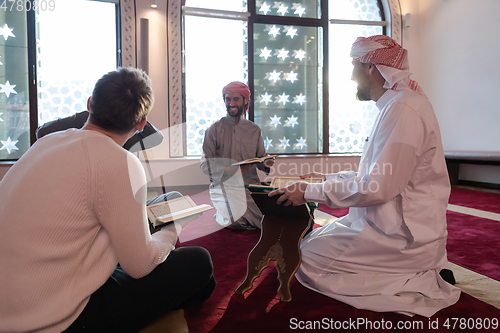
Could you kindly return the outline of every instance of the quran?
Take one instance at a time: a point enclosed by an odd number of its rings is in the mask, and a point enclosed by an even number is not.
[[[146,207],[149,220],[153,225],[155,227],[183,218],[204,212],[213,208],[212,206],[205,204],[198,205],[188,196],[184,196],[179,198],[158,203]]]
[[[247,164],[262,163],[269,159],[273,159],[277,157],[277,155],[267,155],[269,156],[259,157],[261,158],[257,157],[251,158],[246,160],[234,163],[230,166],[235,166]]]
[[[273,190],[285,187],[297,181],[304,181],[310,183],[323,183],[324,180],[321,178],[306,178],[302,179],[299,177],[288,177],[274,176],[270,184],[271,185],[265,185],[251,184],[246,187],[252,192],[272,192]]]
[[[287,186],[297,181],[304,181],[310,183],[322,183],[324,182],[323,178],[306,178],[302,179],[299,177],[286,177],[274,176],[270,184],[271,185],[267,185],[249,184],[247,187],[252,194],[252,195],[259,192],[265,193],[269,193],[273,191]],[[320,206],[314,202],[308,202],[307,205],[310,209],[316,209]]]

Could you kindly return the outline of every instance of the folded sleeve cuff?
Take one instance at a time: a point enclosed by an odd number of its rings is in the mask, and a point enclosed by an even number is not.
[[[325,199],[323,191],[323,184],[319,183],[312,183],[307,185],[306,190],[304,195],[304,199],[309,202],[312,202],[325,203]]]

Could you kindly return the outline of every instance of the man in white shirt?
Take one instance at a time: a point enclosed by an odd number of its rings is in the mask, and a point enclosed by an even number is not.
[[[303,177],[315,176],[325,178],[324,184],[310,184],[299,182],[270,193],[271,196],[284,193],[277,201],[286,205],[299,205],[309,201],[324,203],[331,207],[350,207],[349,214],[326,226],[313,230],[301,242],[302,264],[296,276],[304,286],[358,308],[383,312],[387,311],[428,316],[458,301],[460,290],[441,278],[440,272],[447,267],[446,242],[447,237],[446,212],[450,188],[438,124],[431,105],[416,82],[410,79],[407,51],[390,38],[383,36],[359,37],[352,46],[353,70],[352,78],[358,85],[357,99],[375,101],[380,112],[364,147],[358,172],[342,172],[335,174],[308,174]]]
[[[8,172],[0,183],[0,210],[2,214],[0,222],[0,332],[81,332],[136,332],[169,311],[199,304],[208,298],[215,286],[211,256],[205,249],[197,247],[175,248],[178,233],[187,219],[165,227],[151,236],[146,213],[146,179],[144,169],[136,156],[122,148],[125,142],[144,127],[153,102],[153,93],[150,80],[144,72],[136,69],[122,68],[104,75],[96,84],[91,97],[89,120],[82,129],[71,129],[49,135],[38,140]]]

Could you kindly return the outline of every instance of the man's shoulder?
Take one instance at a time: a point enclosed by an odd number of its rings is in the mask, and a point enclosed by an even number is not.
[[[393,101],[393,107],[391,113],[394,115],[400,115],[405,114],[409,116],[413,115],[418,119],[433,126],[437,126],[437,122],[432,105],[426,96],[413,91],[409,91],[405,90],[398,93],[396,97]]]
[[[89,111],[82,111],[70,116],[63,118],[56,119],[39,126],[36,130],[36,135],[38,139],[48,134],[55,132],[63,131],[72,128],[82,128],[86,122],[89,116]]]
[[[223,125],[226,121],[226,117],[223,117],[219,119],[214,121],[208,128],[207,130],[209,130],[217,127]]]
[[[406,105],[415,110],[419,109],[424,103],[429,103],[427,97],[416,92],[411,90],[402,90],[397,93],[394,98],[394,103],[401,103]]]
[[[244,118],[240,119],[240,122],[245,124],[249,126],[251,126],[260,127],[252,121],[251,121],[247,119],[242,119]]]
[[[252,121],[244,119],[241,119],[240,121],[241,125],[245,127],[248,130],[257,131],[261,131],[261,130],[260,126],[259,126]]]

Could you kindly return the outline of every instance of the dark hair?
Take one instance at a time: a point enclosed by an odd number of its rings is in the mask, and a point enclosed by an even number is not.
[[[126,133],[133,129],[139,122],[147,116],[154,102],[153,93],[150,80],[146,73],[140,69],[130,68],[118,68],[117,70],[109,72],[99,79],[95,85],[89,105],[90,116],[89,121],[103,129],[120,134]]]

